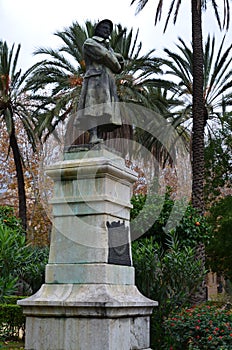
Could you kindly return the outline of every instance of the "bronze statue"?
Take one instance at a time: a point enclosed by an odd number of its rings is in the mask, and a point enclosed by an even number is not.
[[[77,115],[76,119],[74,123],[79,129],[85,130],[89,130],[90,136],[90,143],[95,143],[100,142],[102,134],[105,131],[109,132],[122,125],[120,114],[117,107],[118,97],[115,82],[114,73],[120,73],[123,68],[124,60],[121,54],[115,53],[109,44],[109,37],[113,29],[113,24],[109,19],[105,19],[96,24],[93,37],[86,40],[83,46],[83,54],[86,66],[86,72],[81,92]]]

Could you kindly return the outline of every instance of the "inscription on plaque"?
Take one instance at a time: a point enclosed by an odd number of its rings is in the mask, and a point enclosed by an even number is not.
[[[129,231],[128,227],[126,227],[124,222],[120,224],[120,221],[116,222],[112,222],[111,223],[107,222],[109,247],[108,262],[109,264],[113,264],[131,266],[130,250],[129,245]]]

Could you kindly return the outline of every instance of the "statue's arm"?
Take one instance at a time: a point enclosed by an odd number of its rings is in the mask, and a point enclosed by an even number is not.
[[[123,70],[124,66],[124,58],[121,54],[117,53],[114,53],[117,58],[119,63],[120,63],[121,68],[120,72]]]
[[[106,66],[110,69],[115,73],[118,73],[122,71],[123,65],[122,66],[123,59],[121,55],[119,54],[115,54],[113,50],[109,50],[92,39],[88,39],[84,44],[84,48],[83,46],[84,51],[92,60],[102,64]]]

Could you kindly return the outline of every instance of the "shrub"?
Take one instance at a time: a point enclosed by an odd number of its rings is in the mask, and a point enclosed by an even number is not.
[[[36,292],[44,281],[45,274],[44,273],[46,264],[48,260],[48,255],[49,247],[37,247],[27,244],[25,234],[22,229],[20,222],[13,214],[13,208],[2,206],[4,207],[0,207],[0,284],[0,302],[4,296],[14,294],[16,293],[22,295],[30,294]]]
[[[25,317],[23,314],[22,308],[18,305],[14,304],[10,304],[4,303],[5,304],[0,304],[0,340],[9,340],[18,339],[21,331],[23,334],[25,330]],[[13,302],[15,302],[14,299]]]
[[[6,277],[0,277],[0,302],[2,302],[4,297],[7,296],[9,296],[15,293],[17,289],[17,283],[18,279],[16,276],[16,278],[11,275],[10,275]]]
[[[171,312],[188,304],[190,300],[191,295],[203,279],[205,272],[202,268],[201,262],[195,258],[195,250],[190,247],[185,247],[181,248],[179,243],[173,231],[171,234],[165,236],[169,238],[166,243],[168,249],[164,250],[152,237],[133,242],[132,247],[133,259],[135,270],[136,284],[141,292],[148,297],[158,301],[159,305],[154,309],[151,322],[151,341],[155,344],[161,346],[164,333],[163,319],[167,317]]]
[[[26,234],[25,233],[22,227],[21,220],[17,218],[16,217],[14,214],[14,210],[12,207],[6,206],[0,206],[0,224],[1,224],[8,227],[8,228],[12,229],[22,235]]]
[[[181,312],[174,314],[165,321],[164,323],[166,334],[166,345],[165,349],[179,350],[188,349],[201,350],[205,349],[210,350],[230,350],[232,347],[232,314],[228,311],[224,309],[220,309],[216,306],[212,306],[206,304],[184,309]]]
[[[192,293],[204,276],[204,272],[202,272],[201,262],[195,259],[195,250],[188,246],[181,248],[178,240],[173,231],[171,234],[165,236],[170,238],[168,239],[166,244],[168,248],[165,252],[163,249],[152,237],[139,240],[132,243],[132,247],[133,261],[136,273],[136,282],[143,293],[150,297],[158,297],[160,303],[164,302],[166,303],[169,298],[169,306],[173,305],[174,309],[178,305],[183,305],[189,298]]]
[[[133,207],[131,211],[131,231],[132,239],[153,237],[155,241],[162,245],[163,249],[166,249],[166,233],[169,231],[174,229],[178,237],[180,245],[187,246],[195,248],[200,243],[208,243],[208,241],[211,236],[211,228],[204,216],[200,215],[196,209],[190,204],[186,205],[186,200],[177,200],[175,201],[171,199],[170,190],[167,188],[167,193],[163,196],[151,193],[146,196],[142,195],[134,195],[131,200]],[[182,217],[179,213],[183,213]]]
[[[163,320],[168,317],[170,313],[190,304],[192,297],[204,279],[206,271],[201,260],[196,258],[196,248],[199,243],[207,241],[210,237],[211,229],[204,217],[200,215],[191,205],[187,205],[181,200],[174,202],[170,197],[169,190],[164,197],[153,194],[146,196],[139,195],[132,198],[133,209],[131,213],[132,236],[139,237],[139,232],[145,233],[142,237],[132,243],[132,248],[133,262],[135,269],[136,284],[141,292],[148,297],[159,302],[159,306],[154,309],[151,321],[151,342],[155,348],[162,348],[162,344],[165,330]],[[174,228],[168,230],[167,223],[172,212],[172,225]],[[183,208],[186,209],[181,220],[178,211],[183,212]]]
[[[232,238],[231,234],[232,220],[232,196],[228,196],[225,197],[214,203],[210,209],[209,216],[209,221],[213,227],[213,235],[210,241],[209,245],[206,245],[206,249],[208,257],[208,262],[209,266],[213,271],[223,275],[226,279],[230,279],[232,282],[231,256],[232,246]]]
[[[28,246],[28,250],[29,258],[26,264],[23,265],[20,272],[19,271],[19,276],[21,276],[21,280],[26,284],[33,294],[34,293],[38,291],[38,290],[44,282],[45,280],[45,267],[48,261],[49,253],[49,247]]]
[[[11,294],[16,291],[17,287],[18,277],[18,272],[21,268],[24,263],[27,263],[28,259],[28,254],[25,235],[22,235],[20,231],[14,229],[7,226],[3,224],[0,224],[0,276],[1,274],[0,283],[0,301],[3,296]]]

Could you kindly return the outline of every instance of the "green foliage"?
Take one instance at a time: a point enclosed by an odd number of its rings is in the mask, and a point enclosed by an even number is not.
[[[176,228],[176,232],[183,246],[188,246],[195,247],[199,242],[207,243],[211,236],[211,227],[208,222],[207,218],[199,214],[197,210],[190,205],[188,205],[184,214],[181,220],[178,224]]]
[[[161,308],[163,308],[164,313],[167,314],[178,305],[183,305],[189,301],[190,296],[199,283],[203,279],[204,271],[202,274],[201,262],[195,259],[195,252],[193,248],[186,246],[182,248],[174,233],[166,235],[168,248],[165,252],[162,248],[152,237],[139,240],[132,243],[132,249],[134,266],[136,271],[136,283],[141,291],[149,297],[152,298],[158,299]]]
[[[210,1],[210,5],[212,2],[212,8],[219,27],[220,29],[224,28],[228,29],[230,21],[230,15],[229,17],[230,9],[230,5],[229,1],[225,1],[224,4],[223,12],[221,13],[220,14],[219,9],[218,2],[215,0],[211,2]],[[173,23],[176,24],[176,22],[178,15],[180,11],[179,11],[181,4],[181,0],[173,0],[169,5],[170,5],[170,7],[166,9],[168,11],[164,27],[164,32],[166,31],[167,27],[172,16],[173,16]],[[163,8],[163,1],[161,0],[157,2],[157,6],[154,13],[155,21],[155,26],[161,19],[163,20],[162,14]],[[132,0],[131,5],[137,3],[136,13],[138,13],[144,9],[148,2],[148,0]],[[205,0],[201,2],[202,9],[206,10],[207,8],[208,1]]]
[[[171,313],[187,305],[190,305],[191,298],[205,277],[206,271],[203,266],[201,260],[196,259],[196,248],[199,242],[206,242],[209,240],[211,229],[207,222],[205,217],[201,216],[191,205],[188,205],[182,200],[174,202],[170,197],[169,189],[164,197],[154,194],[146,196],[139,195],[132,198],[133,208],[131,212],[131,224],[133,237],[139,237],[139,233],[145,233],[141,238],[132,242],[132,249],[133,261],[135,269],[136,284],[141,292],[148,297],[158,301],[159,305],[153,312],[151,323],[151,340],[155,347],[161,348],[165,332],[163,321]],[[171,214],[173,218],[171,223],[173,228],[168,230],[167,223]],[[179,212],[183,212],[182,218],[180,218]]]
[[[75,22],[70,26],[54,34],[61,39],[61,45],[58,49],[46,48],[38,48],[35,53],[41,55],[44,59],[36,64],[32,67],[33,73],[27,81],[27,89],[31,91],[30,98],[35,101],[35,112],[33,116],[37,120],[36,131],[40,139],[45,131],[46,137],[53,132],[58,124],[71,114],[76,112],[78,104],[81,87],[86,67],[83,56],[82,47],[85,40],[93,35],[95,24],[87,20],[83,26]],[[122,73],[116,75],[116,84],[118,88],[118,94],[120,101],[138,102],[146,107],[152,105],[149,93],[146,92],[151,88],[160,87],[160,80],[154,78],[154,73],[162,74],[161,65],[161,60],[153,57],[153,49],[143,56],[141,53],[141,42],[138,41],[138,31],[133,36],[133,29],[129,30],[118,24],[114,28],[111,34],[110,43],[112,48],[125,56],[125,65]]]
[[[151,338],[153,343],[162,345],[162,341],[164,334],[163,319],[176,309],[188,304],[192,295],[204,278],[205,272],[199,260],[196,261],[195,250],[189,246],[182,247],[174,233],[172,232],[166,236],[166,245],[167,249],[163,250],[162,246],[155,242],[153,237],[141,239],[132,243],[132,250],[136,279],[136,284],[141,292],[153,300],[157,300],[159,304],[158,308],[154,308],[151,325]]]
[[[231,87],[232,83],[231,78],[231,64],[232,60],[231,56],[232,48],[232,44],[225,48],[226,36],[224,36],[217,50],[217,47],[215,37],[208,35],[203,48],[203,61],[204,65],[203,70],[203,83],[204,109],[204,115],[205,123],[208,128],[209,136],[212,136],[212,125],[206,124],[209,119],[214,119],[220,124],[225,114],[229,110],[232,103],[231,96]],[[174,114],[175,123],[183,124],[183,121],[188,120],[192,115],[192,102],[191,98],[193,94],[193,68],[194,64],[193,59],[193,46],[186,44],[185,40],[179,38],[179,42],[176,46],[178,50],[173,51],[166,48],[164,50],[168,57],[166,61],[167,69],[166,73],[176,78],[174,79],[180,83],[176,84],[173,84],[173,88],[176,92],[176,94],[183,103],[183,106],[176,110]]]
[[[231,261],[232,243],[231,231],[232,223],[232,196],[226,196],[212,206],[210,210],[209,221],[213,227],[213,235],[209,243],[206,247],[206,251],[208,256],[208,263],[212,270],[216,272],[221,273],[227,278],[232,279]]]
[[[17,46],[16,51],[14,44],[10,47],[8,47],[7,43],[0,41],[0,110],[1,126],[5,127],[8,135],[9,148],[12,152],[15,166],[18,191],[19,215],[21,219],[22,225],[26,230],[26,222],[27,218],[26,211],[26,200],[25,185],[23,169],[25,157],[21,151],[21,147],[19,147],[18,138],[22,128],[25,132],[25,136],[34,151],[36,150],[36,142],[34,130],[34,120],[31,116],[31,101],[29,95],[25,91],[25,82],[31,71],[31,69],[27,70],[23,75],[21,69],[18,69],[18,62],[21,45]],[[17,128],[18,121],[21,126]]]
[[[0,304],[0,340],[17,339],[19,338],[19,333],[20,331],[24,332],[25,328],[25,317],[23,314],[22,309],[20,306],[13,304]]]
[[[26,244],[26,238],[21,224],[21,220],[14,215],[14,211],[12,207],[6,206],[0,206],[0,270],[1,274],[0,281],[0,301],[4,296],[13,294],[17,291],[19,279],[23,265],[28,263],[28,259],[30,255],[28,248]]]
[[[162,212],[159,217],[159,213],[161,212],[163,204],[163,198],[159,196],[155,195],[152,196],[148,195],[147,196],[141,195],[134,195],[131,200],[133,207],[131,210],[131,234],[133,239],[140,237],[144,235],[143,237],[149,237],[156,234],[159,235],[162,230],[163,226],[161,222],[163,219]],[[158,222],[158,217],[160,218]]]
[[[169,188],[164,196],[153,194],[148,194],[147,196],[141,195],[133,195],[131,202],[133,205],[131,212],[131,230],[132,240],[141,237],[154,237],[155,241],[162,245],[163,249],[167,249],[166,242],[166,233],[168,229],[168,221],[172,213],[172,218],[171,225],[174,229],[178,237],[179,243],[182,246],[189,246],[195,248],[199,242],[207,243],[211,234],[211,228],[205,217],[199,214],[197,210],[190,205],[186,205],[186,201],[182,200],[171,200]],[[181,218],[180,213],[184,213]]]
[[[10,350],[14,350],[19,349],[17,350],[22,350],[26,349],[24,347],[24,341],[20,340],[12,340],[14,341],[10,341],[4,342],[6,341],[0,341],[0,349],[2,350],[6,350],[6,349]]]
[[[45,267],[48,262],[49,252],[49,247],[45,247],[29,246],[28,249],[29,256],[30,258],[27,264],[24,264],[24,265],[21,270],[21,274],[22,278],[27,285],[28,285],[31,290],[32,293],[34,293],[38,291],[38,290],[44,282],[45,278]]]
[[[3,301],[3,303],[9,304],[13,305],[12,304],[16,305],[18,300],[21,299],[19,300],[26,298],[23,296],[11,295],[9,296],[4,296]]]
[[[6,206],[0,206],[0,224],[4,225],[13,230],[19,233],[24,234],[21,223],[21,220],[15,217],[14,210],[12,207]]]
[[[25,237],[3,225],[0,225],[0,260],[1,272],[1,276],[9,276],[11,272],[16,270],[21,267],[22,262],[27,255],[26,248],[26,239]]]
[[[231,161],[232,157],[232,128],[231,113],[229,114],[224,114],[222,121],[222,128],[218,129],[214,131],[214,135],[208,139],[205,149],[205,201],[209,206],[221,193],[221,189],[226,186],[230,187],[231,183],[232,163]]]
[[[4,296],[6,296],[11,295],[15,293],[17,289],[17,284],[18,278],[11,275],[10,275],[6,277],[0,277],[0,301],[2,301]]]
[[[45,266],[48,260],[48,247],[34,247],[26,244],[26,238],[19,221],[13,214],[12,208],[8,207],[0,207],[0,300],[2,300],[4,296],[13,294],[16,292],[22,294],[34,292],[38,290],[44,280],[44,274]]]
[[[216,306],[202,305],[200,306],[184,309],[180,312],[172,314],[170,318],[164,321],[166,332],[166,345],[165,349],[180,350],[185,349],[204,350],[230,350],[232,345],[232,313],[224,309],[220,309]]]
[[[22,235],[20,231],[12,229],[4,224],[0,224],[0,276],[0,301],[4,295],[8,295],[16,291],[18,279],[18,274],[23,264],[27,263],[28,259],[28,253],[26,243],[26,239],[24,235]]]

